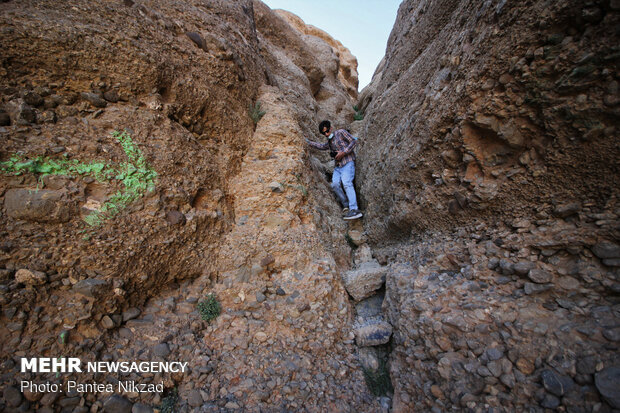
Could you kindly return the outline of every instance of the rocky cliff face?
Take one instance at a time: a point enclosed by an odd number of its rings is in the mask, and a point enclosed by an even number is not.
[[[364,142],[359,154],[359,182],[366,212],[366,229],[379,259],[394,264],[387,276],[384,310],[394,329],[390,367],[394,393],[394,412],[461,409],[475,411],[563,409],[578,411],[618,408],[618,393],[608,388],[618,387],[619,260],[618,181],[618,39],[618,2],[403,1],[383,59],[370,86],[359,95],[365,118],[359,129]]]
[[[316,139],[316,124],[326,116],[342,126],[353,117],[351,97],[357,89],[356,61],[341,44],[289,14],[275,13],[260,2],[140,1],[111,2],[5,2],[1,4],[0,134],[2,138],[0,188],[2,209],[0,262],[2,318],[2,407],[8,411],[128,411],[172,404],[174,388],[178,393],[177,409],[202,411],[279,409],[342,410],[374,411],[377,402],[366,390],[347,329],[350,306],[336,270],[349,264],[350,256],[336,204],[328,191],[321,162],[306,151],[304,137]],[[190,373],[123,377],[166,386],[163,394],[46,393],[16,390],[22,378],[63,384],[68,376],[18,374],[20,357],[56,357],[66,355],[88,360],[188,360]],[[210,324],[203,321],[196,305],[211,293],[216,293],[224,313]],[[114,383],[120,378],[82,375],[79,380]]]
[[[0,3],[0,167],[0,321],[5,335],[0,345],[2,395],[0,411],[145,412],[175,408],[181,411],[388,411],[444,411],[555,410],[607,412],[619,408],[619,234],[617,121],[618,117],[618,2],[403,1],[385,55],[370,84],[358,97],[365,120],[352,123],[357,84],[356,60],[342,44],[286,11],[273,11],[259,1],[123,1],[113,2],[8,1]],[[119,393],[19,391],[20,380],[64,384],[72,375],[18,373],[21,357],[78,357],[85,361],[185,361],[191,370],[183,374],[81,375],[81,382],[115,383],[120,379],[164,386],[164,393]],[[357,182],[366,220],[345,224],[329,187],[330,158],[305,149],[304,138],[318,139],[315,125],[325,118],[360,135]],[[210,323],[203,320],[204,301],[211,293],[221,302],[222,314]]]

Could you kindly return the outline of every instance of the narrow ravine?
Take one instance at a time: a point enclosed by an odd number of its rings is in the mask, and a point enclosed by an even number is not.
[[[358,95],[357,62],[345,45],[286,11],[273,11],[258,0],[128,0],[111,2],[24,0],[0,2],[0,327],[0,411],[49,413],[294,412],[444,412],[553,411],[611,413],[620,408],[620,212],[619,81],[620,7],[617,0],[577,0],[569,2],[528,2],[448,0],[403,0],[374,80]],[[345,222],[327,180],[334,166],[327,154],[310,151],[304,139],[320,140],[316,127],[323,118],[358,135],[356,178],[364,219]],[[34,358],[49,361],[187,363],[183,372],[34,371]],[[118,388],[123,381],[155,387],[146,392]],[[92,387],[83,390],[68,385],[77,381]]]

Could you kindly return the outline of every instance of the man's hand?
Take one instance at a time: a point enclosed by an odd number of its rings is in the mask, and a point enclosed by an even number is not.
[[[345,153],[341,151],[340,152],[339,151],[335,157],[335,160],[338,161],[342,159],[345,155]]]

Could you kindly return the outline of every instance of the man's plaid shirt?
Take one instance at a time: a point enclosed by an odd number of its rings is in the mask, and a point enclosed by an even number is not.
[[[353,150],[357,143],[357,141],[350,133],[343,129],[338,129],[332,133],[333,137],[323,144],[307,140],[308,144],[313,147],[320,150],[332,150],[338,152],[343,152],[346,154],[343,158],[336,162],[336,167],[341,167],[348,163],[348,162],[356,160],[355,154]]]

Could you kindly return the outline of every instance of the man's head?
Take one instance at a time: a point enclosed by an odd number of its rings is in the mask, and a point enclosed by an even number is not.
[[[330,121],[326,120],[323,120],[319,125],[319,132],[323,135],[328,136],[331,130],[331,125]]]

